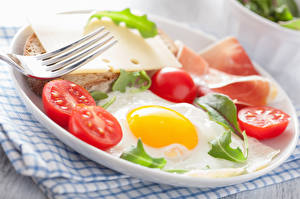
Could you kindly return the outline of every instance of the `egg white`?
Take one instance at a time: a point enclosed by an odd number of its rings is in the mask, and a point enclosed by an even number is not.
[[[190,170],[185,175],[210,178],[234,176],[249,172],[253,172],[266,166],[279,151],[271,148],[250,137],[248,138],[249,146],[249,155],[246,163],[241,164],[222,159],[215,158],[209,155],[208,152],[211,148],[209,142],[223,134],[225,130],[222,126],[210,120],[207,113],[201,109],[190,104],[184,103],[173,103],[165,100],[159,97],[148,90],[143,92],[135,92],[131,89],[127,89],[127,92],[123,93],[117,92],[112,92],[109,94],[110,98],[115,96],[116,100],[107,110],[115,116],[121,125],[123,133],[123,137],[120,143],[108,151],[111,154],[119,157],[124,151],[128,151],[132,146],[136,146],[137,142],[137,138],[130,131],[126,118],[127,114],[133,109],[141,106],[150,105],[157,105],[169,108],[185,116],[196,128],[198,137],[198,144],[194,149],[188,150],[185,146],[178,144],[174,144],[160,148],[154,148],[144,144],[144,147],[147,153],[153,157],[163,157],[168,161],[164,169],[168,170],[177,169]],[[243,141],[237,136],[233,134],[231,146],[243,148]],[[178,156],[174,157],[170,157],[165,154],[170,150],[178,151]]]

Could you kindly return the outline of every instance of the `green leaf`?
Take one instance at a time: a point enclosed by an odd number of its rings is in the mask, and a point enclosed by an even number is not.
[[[280,22],[279,24],[284,27],[295,30],[300,30],[300,20],[299,18],[288,22]]]
[[[112,21],[118,25],[122,22],[124,22],[128,28],[130,28],[137,29],[144,38],[148,38],[156,36],[158,32],[157,28],[155,23],[149,20],[148,20],[146,15],[140,16],[139,16],[132,14],[129,8],[128,8],[121,11],[100,11],[94,14],[89,19],[96,18],[100,19],[104,17],[110,17]]]
[[[230,130],[236,134],[240,137],[243,138],[242,134],[237,121],[237,112],[235,104],[226,96],[221,94],[211,93],[196,99],[195,102],[198,105],[204,110],[207,112],[211,120],[212,120],[223,126],[225,128]]]
[[[125,152],[119,157],[121,158],[134,163],[147,167],[152,168],[157,168],[161,169],[165,166],[166,162],[167,161],[163,158],[154,158],[148,155],[145,151],[141,139],[139,139],[135,148],[133,148],[127,152]]]
[[[293,17],[298,17],[300,16],[299,14],[299,10],[297,5],[294,0],[276,0],[280,3],[277,4],[282,5],[286,5],[290,11]]]
[[[211,93],[196,99],[194,102],[207,112],[211,120],[223,126],[227,131],[220,137],[216,139],[211,142],[212,147],[208,154],[216,158],[220,158],[225,159],[232,161],[241,163],[246,161],[248,156],[248,142],[247,137],[245,132],[242,133],[239,127],[237,120],[237,112],[235,104],[226,96],[221,94]],[[231,134],[232,132],[236,133],[240,138],[244,140],[244,145],[246,153],[244,155],[240,148],[234,149],[230,147],[231,139]]]
[[[105,93],[98,91],[94,91],[90,92],[90,93],[92,97],[93,97],[95,101],[97,101],[108,98],[108,95]]]
[[[106,109],[116,101],[116,96],[112,97],[111,99],[101,106],[102,108]]]
[[[276,21],[289,21],[293,19],[292,13],[291,13],[286,5],[282,5],[274,9],[274,16]]]
[[[272,0],[257,0],[253,1],[253,0],[251,1],[255,2],[260,10],[260,11],[263,15],[264,16],[269,16],[272,11]]]
[[[275,22],[282,21],[288,21],[293,19],[293,17],[299,17],[299,11],[297,5],[294,0],[237,0],[241,3],[247,8],[261,16],[266,18]]]
[[[254,12],[264,17],[268,18],[270,15],[272,11],[272,0],[249,0],[245,1],[242,1],[242,4],[249,9]]]
[[[125,92],[126,91],[126,87],[132,87],[134,86],[138,88],[136,91],[139,92],[147,90],[151,85],[151,79],[147,74],[145,71],[132,72],[128,72],[124,70],[121,69],[119,78],[115,81],[112,87],[112,90],[115,91]]]
[[[208,154],[216,158],[227,159],[225,160],[233,161],[239,163],[243,163],[247,160],[248,154],[248,141],[245,132],[243,132],[244,139],[244,143],[246,150],[246,154],[244,155],[242,151],[239,147],[235,149],[230,146],[231,140],[231,131],[226,131],[222,136],[212,141],[211,142],[212,147]]]

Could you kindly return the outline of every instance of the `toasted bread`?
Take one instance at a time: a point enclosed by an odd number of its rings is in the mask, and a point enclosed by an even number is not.
[[[68,74],[61,77],[58,79],[63,79],[71,81],[83,87],[89,91],[94,90],[98,90],[104,92],[106,92],[109,88],[110,84],[118,77],[118,73],[106,72],[104,73],[98,73],[76,74]],[[24,47],[24,51],[23,51],[25,56],[32,56],[40,54],[45,53],[45,51],[39,40],[35,34],[32,34],[27,40]],[[27,77],[27,81],[30,87],[33,91],[35,93],[40,96],[42,93],[43,88],[46,83],[51,80],[36,79],[36,78]]]
[[[89,91],[96,90],[106,92],[109,90],[111,84],[119,75],[118,73],[110,72],[105,72],[103,73],[97,73],[75,74],[68,74],[61,77],[58,79],[63,79],[71,81],[81,86]],[[27,40],[24,47],[24,52],[23,50],[25,56],[32,56],[44,53],[46,52],[36,35],[33,33]],[[29,77],[27,77],[27,81],[30,87],[33,91],[37,95],[41,96],[44,85],[50,80],[37,79]],[[161,31],[159,31],[160,36],[171,52],[176,55],[178,50],[176,46],[170,38],[166,34]]]

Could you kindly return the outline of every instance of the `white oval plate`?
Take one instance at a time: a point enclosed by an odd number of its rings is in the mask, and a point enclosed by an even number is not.
[[[265,144],[281,151],[279,155],[274,158],[268,167],[253,173],[228,178],[216,179],[210,179],[185,176],[178,174],[174,174],[144,167],[113,156],[90,145],[78,139],[59,126],[45,115],[43,111],[43,107],[41,99],[32,92],[28,86],[23,75],[15,70],[11,70],[11,76],[15,84],[16,88],[28,109],[35,117],[43,125],[60,140],[78,152],[92,160],[107,167],[128,175],[149,181],[179,186],[200,187],[216,187],[230,185],[244,182],[258,177],[269,172],[273,169],[277,167],[287,159],[293,151],[296,145],[298,137],[298,123],[295,111],[286,93],[279,87],[279,96],[272,106],[278,107],[290,115],[292,119],[286,131],[280,136],[270,140],[264,141]],[[214,38],[199,31],[193,30],[182,24],[177,23],[158,17],[152,17],[159,27],[173,38],[181,40],[195,50],[200,50],[214,42]],[[22,54],[24,45],[26,39],[32,32],[28,25],[19,30],[12,43],[11,50],[13,53]],[[267,76],[269,76],[264,70],[258,67],[261,72]]]

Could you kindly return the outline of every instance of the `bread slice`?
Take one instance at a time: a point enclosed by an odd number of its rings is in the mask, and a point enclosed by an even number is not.
[[[98,91],[107,92],[110,88],[112,82],[118,78],[119,74],[117,73],[107,71],[109,72],[99,73],[73,74],[68,74],[61,77],[58,79],[63,79],[71,81],[81,86],[89,91],[98,90]],[[33,33],[26,41],[23,52],[25,56],[32,56],[44,53],[46,52],[36,35]],[[41,96],[44,85],[50,80],[39,79],[28,77],[26,77],[29,86],[35,94]],[[159,33],[162,39],[172,53],[176,55],[178,51],[177,47],[171,39],[164,33],[160,29]]]
[[[106,93],[109,88],[111,83],[117,78],[119,74],[117,73],[110,72],[106,72],[104,73],[98,73],[76,74],[68,74],[61,77],[58,79],[63,79],[71,81],[81,86],[87,90],[90,91],[94,90],[98,90]],[[45,53],[45,51],[39,40],[35,34],[33,33],[26,41],[23,52],[25,56],[32,56],[40,54]],[[41,96],[44,85],[50,80],[39,79],[28,77],[27,76],[27,81],[29,86],[35,94]]]

